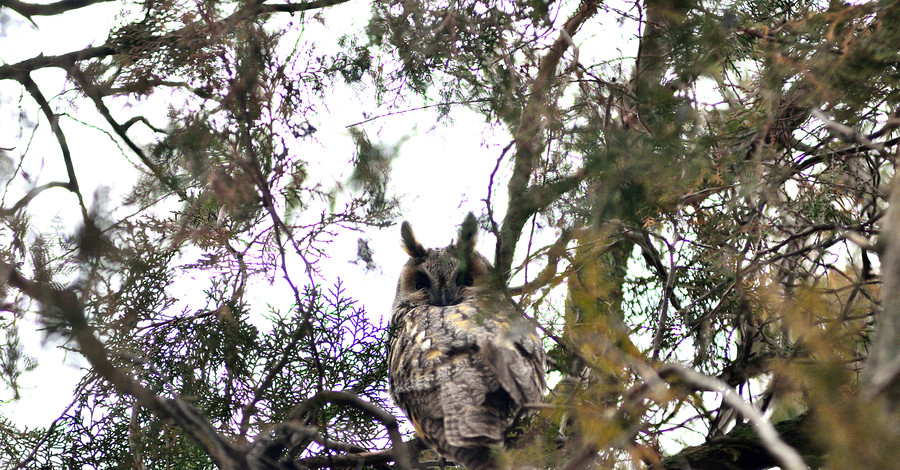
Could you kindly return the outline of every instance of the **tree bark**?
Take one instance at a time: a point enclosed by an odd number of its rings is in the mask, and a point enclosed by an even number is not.
[[[891,411],[896,411],[900,402],[900,387],[898,381],[900,374],[900,183],[896,175],[900,165],[895,165],[895,173],[884,224],[878,241],[877,248],[880,256],[883,285],[881,291],[883,295],[881,312],[877,318],[875,338],[868,357],[866,367],[862,373],[863,389],[868,397],[883,397],[887,399]]]

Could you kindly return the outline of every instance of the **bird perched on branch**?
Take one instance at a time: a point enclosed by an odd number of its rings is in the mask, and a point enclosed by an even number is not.
[[[419,437],[442,456],[473,470],[497,469],[492,450],[502,446],[507,432],[528,409],[524,405],[540,403],[544,387],[545,353],[533,326],[519,314],[509,298],[492,281],[492,265],[475,250],[477,223],[471,212],[461,226],[458,240],[444,248],[426,249],[416,239],[409,224],[404,222],[401,228],[402,245],[410,257],[400,274],[390,322],[389,377],[392,397],[413,424]]]

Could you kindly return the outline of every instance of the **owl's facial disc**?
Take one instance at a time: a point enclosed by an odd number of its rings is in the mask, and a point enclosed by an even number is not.
[[[455,305],[461,303],[464,298],[463,293],[464,287],[472,285],[472,281],[471,276],[463,273],[458,273],[446,280],[442,275],[434,279],[427,273],[423,271],[417,271],[415,274],[415,282],[414,287],[416,291],[424,292],[428,304],[442,307]]]

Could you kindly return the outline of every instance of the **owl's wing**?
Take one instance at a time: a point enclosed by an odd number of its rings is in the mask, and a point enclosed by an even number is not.
[[[524,319],[516,319],[505,329],[480,341],[479,348],[486,364],[495,375],[499,383],[517,405],[541,402],[544,386],[544,365],[545,361],[543,349],[539,339],[534,330]]]
[[[485,398],[492,390],[497,388],[497,381],[492,379],[490,370],[473,361],[469,366],[458,370],[453,380],[440,384],[440,404],[443,412],[445,432],[448,441],[451,445],[459,447],[497,444],[503,442],[503,433],[509,423],[509,417],[498,407],[485,405]]]

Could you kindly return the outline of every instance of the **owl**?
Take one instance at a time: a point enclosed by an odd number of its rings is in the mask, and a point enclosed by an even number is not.
[[[491,451],[502,446],[507,432],[529,409],[523,405],[540,403],[545,386],[545,354],[534,327],[518,314],[508,297],[493,282],[492,267],[485,257],[475,251],[476,220],[470,213],[461,227],[458,240],[443,248],[427,249],[416,240],[409,224],[405,221],[401,227],[402,245],[410,257],[402,269],[392,310],[388,356],[390,391],[393,399],[411,421],[419,437],[440,455],[473,470],[486,470],[498,468]]]

